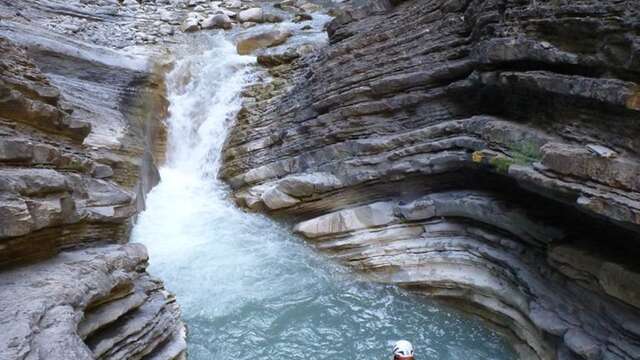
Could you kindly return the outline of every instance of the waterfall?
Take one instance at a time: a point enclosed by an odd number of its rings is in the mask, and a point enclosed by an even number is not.
[[[215,181],[214,175],[219,167],[219,154],[226,135],[228,125],[240,109],[241,105],[239,94],[250,79],[249,64],[256,62],[254,57],[237,55],[233,45],[219,34],[211,38],[201,36],[201,39],[209,39],[207,48],[198,53],[180,59],[167,77],[168,96],[171,101],[169,109],[171,116],[168,122],[169,131],[167,168]]]
[[[291,234],[287,227],[258,214],[247,213],[236,207],[227,197],[227,186],[215,177],[220,165],[220,152],[228,129],[241,106],[240,92],[252,79],[253,57],[236,55],[234,46],[220,34],[203,38],[177,61],[167,79],[170,106],[167,162],[160,171],[162,180],[148,195],[147,210],[142,213],[132,235],[132,240],[146,245],[150,255],[150,272],[163,279],[168,289],[175,292],[189,330],[189,356],[191,360],[210,359],[387,359],[392,342],[405,337],[414,342],[420,359],[511,359],[514,355],[502,339],[478,322],[392,286],[369,283],[323,257]]]

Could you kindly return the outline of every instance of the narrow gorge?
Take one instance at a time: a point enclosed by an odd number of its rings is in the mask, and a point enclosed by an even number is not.
[[[168,0],[0,0],[0,329],[0,359],[390,359],[392,342],[405,338],[414,342],[417,359],[640,359],[640,3],[636,0],[317,0],[248,1]]]

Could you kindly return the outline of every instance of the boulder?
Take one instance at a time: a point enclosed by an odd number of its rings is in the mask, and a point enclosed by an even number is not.
[[[244,10],[238,13],[238,20],[241,22],[256,22],[258,23],[263,21],[264,12],[263,9],[259,8],[249,8],[251,9]]]
[[[274,187],[264,192],[261,199],[269,209],[279,209],[289,207],[294,205],[301,201],[289,195]]]
[[[312,20],[314,18],[310,15],[305,13],[299,13],[295,15],[292,21],[295,23]]]
[[[275,46],[282,44],[291,36],[291,33],[287,31],[275,30],[270,30],[250,36],[239,40],[236,46],[238,54],[243,55],[249,54],[258,49]]]
[[[203,21],[201,25],[203,29],[223,29],[228,30],[232,28],[232,21],[227,15],[223,14],[217,14],[208,17]]]
[[[290,0],[286,0],[281,2],[274,4],[274,7],[281,10],[289,12],[297,12],[302,10],[296,6],[294,1]]]
[[[386,225],[393,223],[397,221],[392,204],[385,202],[378,202],[376,203],[339,211],[314,218],[297,224],[294,228],[294,232],[298,233],[306,237],[311,239],[329,235],[333,235]]]
[[[227,8],[241,8],[242,4],[243,3],[239,0],[225,0],[222,5]]]
[[[94,168],[92,170],[92,175],[97,178],[101,179],[103,178],[107,178],[113,176],[114,173],[112,168],[108,165],[102,164],[95,164]]]
[[[307,12],[317,12],[322,10],[322,6],[309,2],[303,2],[301,1],[296,4],[298,8],[299,8]]]
[[[257,58],[257,62],[261,65],[267,67],[273,67],[281,65],[290,63],[294,60],[300,56],[294,49],[289,49],[283,53],[267,54],[259,55]]]
[[[237,13],[233,11],[222,8],[216,8],[215,10],[215,14],[223,14],[227,16],[232,19],[238,18],[237,17]]]
[[[246,22],[265,23],[263,22],[275,23],[283,21],[282,17],[276,14],[266,13],[263,9],[259,8],[251,8],[246,10],[241,11],[238,15],[238,20],[241,22]]]
[[[181,30],[184,32],[194,32],[200,30],[200,27],[197,19],[193,18],[186,18],[181,25]]]
[[[243,29],[247,29],[253,27],[257,25],[257,23],[253,22],[245,22],[240,24]]]
[[[283,21],[283,18],[280,16],[276,14],[265,13],[263,17],[263,22],[274,23],[278,23]]]

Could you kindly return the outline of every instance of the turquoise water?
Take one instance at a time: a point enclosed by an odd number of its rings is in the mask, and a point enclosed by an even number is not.
[[[147,207],[133,231],[133,240],[145,244],[150,252],[150,271],[164,280],[167,288],[176,294],[188,327],[189,358],[193,360],[217,359],[389,359],[392,342],[406,338],[414,343],[418,359],[515,359],[510,345],[480,323],[452,310],[391,286],[370,283],[314,251],[285,227],[261,215],[245,213],[227,200],[228,188],[215,177],[219,166],[219,155],[228,127],[240,107],[239,93],[245,85],[253,80],[252,70],[255,58],[236,55],[234,47],[221,36],[212,36],[204,45],[193,49],[178,62],[168,78],[168,91],[170,103],[168,162],[161,170],[162,181],[148,196]]]

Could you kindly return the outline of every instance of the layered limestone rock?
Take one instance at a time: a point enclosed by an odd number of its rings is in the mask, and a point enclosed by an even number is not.
[[[135,215],[144,208],[144,196],[159,180],[155,158],[164,153],[163,122],[167,107],[161,69],[154,66],[145,55],[135,55],[96,45],[95,35],[104,36],[127,20],[96,11],[109,6],[104,2],[21,1],[0,3],[0,114],[0,330],[0,359],[180,359],[186,356],[185,330],[177,304],[160,281],[146,273],[147,253],[140,245],[105,245],[127,242]],[[73,31],[63,30],[75,24],[81,27]],[[112,35],[114,47],[122,39]]]
[[[32,265],[19,267],[0,273],[0,326],[5,329],[0,336],[0,358],[7,359],[149,359],[165,360],[186,358],[185,328],[180,319],[180,312],[173,296],[164,290],[162,282],[148,275],[145,271],[148,257],[143,246],[136,244],[102,246],[84,250],[66,251],[49,260]]]
[[[0,37],[0,47],[4,55],[0,62],[0,254],[0,266],[13,268],[0,272],[0,327],[5,330],[0,338],[0,357],[4,359],[178,359],[186,357],[185,329],[173,296],[164,290],[162,283],[145,272],[147,257],[144,247],[138,245],[108,246],[57,253],[62,249],[106,242],[126,242],[133,217],[142,208],[139,200],[157,180],[153,159],[144,157],[150,143],[145,143],[144,125],[128,122],[146,120],[128,113],[112,118],[98,112],[119,103],[108,104],[109,93],[102,95],[106,102],[85,102],[83,107],[78,103],[88,98],[65,101],[74,92],[60,91],[31,60],[24,49]],[[131,141],[131,149],[118,151],[111,146],[99,146],[87,140],[93,123],[82,119],[110,121],[115,129],[122,119],[123,138],[105,138],[114,144]],[[75,77],[75,86],[86,88],[91,80],[84,82]],[[31,265],[21,265],[53,257],[49,260]],[[101,82],[98,91],[110,84]],[[122,106],[133,111],[135,106]],[[92,135],[100,135],[94,128]],[[60,81],[71,82],[68,77]]]
[[[25,0],[21,1],[0,1],[0,174],[0,327],[0,359],[181,359],[185,357],[185,332],[176,303],[159,282],[146,273],[146,256],[140,246],[116,245],[126,243],[135,216],[144,208],[144,196],[159,180],[157,166],[163,162],[165,151],[164,119],[168,112],[163,75],[171,66],[173,49],[180,47],[200,46],[197,32],[235,31],[235,35],[259,22],[278,22],[296,16],[296,22],[310,21],[313,7],[302,0],[279,9],[267,4],[262,9],[241,13],[257,6],[253,1],[214,2],[201,0]],[[257,46],[277,45],[289,39],[289,32],[284,28],[274,41]]]
[[[279,62],[265,62],[274,81],[246,90],[245,106],[227,140],[221,174],[230,184],[240,205],[296,220],[295,230],[319,248],[382,281],[400,284],[455,304],[490,321],[520,344],[516,347],[524,358],[634,359],[640,357],[639,255],[640,243],[640,212],[639,166],[640,12],[633,2],[481,0],[459,1],[432,0],[428,1],[369,1],[364,8],[352,3],[334,11],[335,18],[328,28],[331,44],[320,51]]]
[[[144,129],[153,125],[135,122],[147,119],[119,110],[138,111],[136,107],[121,103],[121,92],[127,87],[104,89],[114,85],[104,81],[98,82],[94,79],[82,80],[83,71],[120,72],[120,78],[113,81],[136,81],[133,70],[130,78],[125,78],[124,70],[94,63],[76,67],[73,74],[60,75],[57,70],[69,72],[73,59],[66,65],[46,65],[46,54],[38,57],[51,72],[49,76],[45,75],[22,47],[15,45],[6,38],[0,38],[0,46],[5,56],[1,59],[0,84],[3,95],[0,105],[0,191],[1,201],[0,265],[16,264],[51,256],[59,249],[90,242],[126,240],[133,216],[142,208],[144,195],[158,180],[149,142],[145,137],[151,134]],[[152,98],[135,100],[135,92],[128,101],[157,101]],[[90,100],[92,96],[102,96],[102,102]],[[104,133],[106,126],[116,134]],[[62,85],[58,88],[50,78]]]

